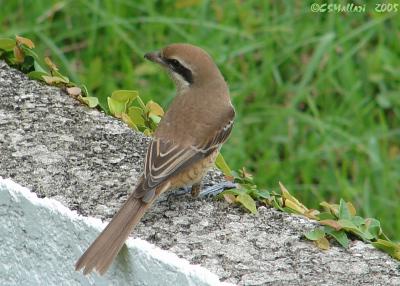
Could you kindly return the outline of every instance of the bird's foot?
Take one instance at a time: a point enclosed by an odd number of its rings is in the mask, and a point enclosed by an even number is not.
[[[205,198],[210,197],[214,197],[216,196],[225,190],[230,189],[236,188],[237,186],[237,184],[229,181],[224,181],[226,182],[219,183],[206,188],[201,191],[200,190],[199,197]]]
[[[173,194],[175,196],[180,196],[185,195],[191,192],[191,187],[189,187],[185,186],[187,187],[182,187],[173,191],[171,194]]]
[[[199,197],[203,198],[212,197],[216,196],[225,190],[228,189],[236,188],[237,186],[235,183],[227,181],[220,183],[208,187],[202,190],[200,184],[196,184],[191,187],[183,187],[175,190],[171,195],[176,196],[180,196],[185,195],[189,193],[194,197]]]

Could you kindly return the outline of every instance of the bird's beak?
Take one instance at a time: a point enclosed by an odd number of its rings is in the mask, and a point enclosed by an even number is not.
[[[150,61],[157,63],[161,65],[165,65],[165,63],[160,53],[161,52],[155,51],[157,52],[150,52],[145,54],[144,57],[145,58]]]

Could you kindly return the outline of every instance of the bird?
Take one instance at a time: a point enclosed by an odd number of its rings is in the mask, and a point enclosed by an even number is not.
[[[192,196],[198,196],[201,189],[201,182],[210,167],[212,167],[223,143],[228,139],[234,124],[235,111],[231,102],[228,85],[219,69],[209,54],[201,48],[187,43],[178,43],[169,45],[157,51],[146,53],[144,58],[159,65],[165,69],[175,83],[176,95],[155,131],[146,153],[143,172],[135,188],[126,201],[101,233],[77,261],[75,265],[76,272],[82,269],[84,275],[96,270],[101,276],[105,273],[132,231],[145,213],[160,194],[172,189],[192,186],[191,191]]]

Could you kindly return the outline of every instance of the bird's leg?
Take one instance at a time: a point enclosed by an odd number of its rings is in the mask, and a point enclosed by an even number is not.
[[[222,192],[227,189],[232,189],[237,187],[238,186],[234,183],[229,181],[226,181],[210,186],[203,190],[199,193],[199,197],[212,197],[216,196]],[[193,194],[193,189],[192,192]]]
[[[196,183],[192,185],[191,189],[191,193],[192,197],[198,197],[200,193],[201,189],[201,183]]]
[[[192,196],[193,197],[197,197],[199,194],[201,190],[201,183],[196,183],[189,187],[188,186],[182,187],[180,188],[175,191],[174,190],[174,195],[178,196],[183,195],[184,195],[190,192]]]

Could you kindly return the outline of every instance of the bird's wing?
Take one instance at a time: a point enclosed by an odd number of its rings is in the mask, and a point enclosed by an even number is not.
[[[226,141],[230,134],[233,126],[233,115],[227,123],[211,136],[206,139],[203,143],[190,146],[181,146],[172,141],[168,141],[158,138],[154,138],[150,144],[147,153],[145,161],[145,166],[143,178],[139,189],[138,187],[135,192],[135,198],[141,198],[146,202],[151,200],[155,194],[155,188],[170,178],[176,175],[181,171],[213,153],[216,150]]]

